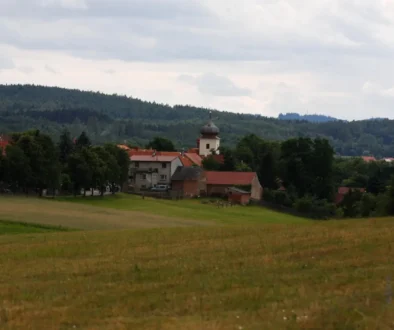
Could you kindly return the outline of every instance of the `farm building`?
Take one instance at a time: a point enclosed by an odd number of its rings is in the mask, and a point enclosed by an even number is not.
[[[209,171],[205,171],[202,176],[203,189],[206,195],[211,196],[227,196],[229,188],[236,187],[244,190],[246,187],[250,189],[251,199],[258,200],[262,199],[262,193],[263,189],[255,172],[225,172]]]
[[[200,167],[178,167],[171,179],[171,185],[173,191],[179,192],[185,197],[192,197],[199,196],[201,191],[201,178],[203,171]]]
[[[228,189],[228,198],[229,202],[243,205],[247,205],[250,201],[251,197],[251,192],[246,191],[238,188],[232,187]]]

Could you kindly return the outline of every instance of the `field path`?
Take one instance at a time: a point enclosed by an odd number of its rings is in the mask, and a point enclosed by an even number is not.
[[[201,226],[213,224],[208,221],[191,220],[144,213],[145,212],[119,210],[72,203],[52,201],[34,198],[3,198],[0,198],[0,219],[5,220],[67,227],[71,228],[89,230],[96,230],[146,228],[173,227]]]

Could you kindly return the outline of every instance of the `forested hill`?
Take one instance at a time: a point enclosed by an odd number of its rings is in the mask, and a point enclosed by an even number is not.
[[[47,87],[24,85],[0,85],[0,133],[5,133],[37,128],[56,137],[66,126],[75,137],[85,130],[93,141],[100,143],[106,141],[127,141],[134,144],[143,145],[154,136],[162,136],[173,140],[179,148],[194,146],[200,128],[208,119],[208,109],[186,106],[172,106],[147,102],[124,96]],[[220,127],[223,145],[232,145],[242,136],[252,133],[271,140],[282,140],[297,136],[320,136],[328,138],[338,154],[355,155],[394,156],[394,120],[376,120],[345,122],[335,121],[320,123],[313,123],[303,120],[282,120],[252,115],[213,111],[214,122]]]

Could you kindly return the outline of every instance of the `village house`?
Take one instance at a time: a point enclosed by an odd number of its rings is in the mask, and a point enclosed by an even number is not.
[[[129,185],[136,191],[143,189],[149,189],[158,185],[170,185],[172,176],[177,168],[183,164],[178,156],[168,156],[158,155],[154,152],[150,155],[132,155],[130,158],[131,163],[129,173]]]

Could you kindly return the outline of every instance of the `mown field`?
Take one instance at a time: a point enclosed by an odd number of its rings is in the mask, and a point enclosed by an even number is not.
[[[394,311],[392,299],[394,274],[394,223],[393,219],[386,219],[316,222],[276,214],[277,224],[268,218],[272,211],[262,211],[263,217],[245,221],[247,212],[258,212],[253,208],[235,208],[232,212],[239,212],[240,222],[231,216],[214,215],[218,210],[208,205],[201,204],[190,209],[190,221],[180,209],[173,218],[168,208],[190,208],[191,203],[128,199],[132,203],[150,202],[150,208],[162,204],[162,215],[156,209],[143,210],[143,206],[126,206],[127,196],[118,199],[88,200],[73,203],[19,199],[0,199],[0,219],[39,222],[40,218],[46,223],[88,229],[80,231],[30,233],[13,235],[9,232],[0,236],[0,329],[255,329],[392,329],[394,325]],[[211,213],[211,220],[195,216],[197,212]],[[115,224],[113,231],[109,229],[112,219]],[[137,225],[140,214],[143,225]],[[162,203],[170,203],[167,209]],[[165,225],[171,219],[176,222]],[[24,224],[27,233],[29,224]]]

